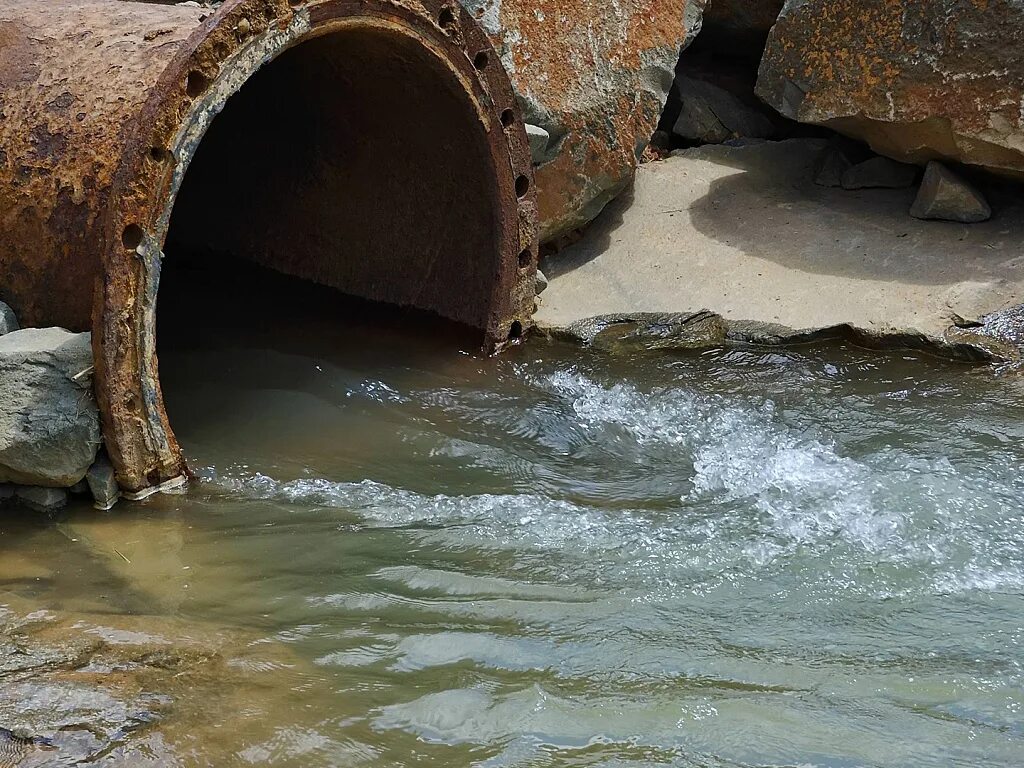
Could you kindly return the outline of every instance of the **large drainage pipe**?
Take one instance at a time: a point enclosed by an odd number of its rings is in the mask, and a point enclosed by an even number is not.
[[[114,0],[6,0],[0,7],[0,298],[12,305],[25,325],[56,325],[93,332],[96,392],[102,414],[104,441],[124,490],[139,495],[182,481],[187,469],[163,407],[155,350],[156,309],[163,247],[168,236],[204,253],[228,253],[362,297],[421,308],[478,328],[490,350],[523,333],[533,309],[537,217],[528,144],[509,81],[486,36],[454,0],[227,0],[216,9]]]

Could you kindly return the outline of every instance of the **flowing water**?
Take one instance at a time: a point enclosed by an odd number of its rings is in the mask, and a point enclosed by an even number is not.
[[[143,647],[125,662],[90,662],[94,676],[41,683],[31,674],[5,684],[8,714],[23,731],[42,730],[57,691],[108,698],[87,704],[108,719],[102,761],[131,765],[413,766],[1020,766],[1024,764],[1024,395],[1020,379],[912,354],[870,352],[839,345],[802,348],[603,352],[537,339],[494,360],[481,357],[458,331],[411,316],[386,322],[364,309],[337,311],[324,293],[277,300],[246,284],[237,291],[252,301],[225,309],[213,292],[187,298],[176,317],[203,318],[176,335],[163,316],[161,366],[171,417],[201,480],[186,496],[161,496],[105,515],[74,507],[55,524],[17,516],[1,524],[0,623],[51,626],[101,640],[103,649]],[[24,765],[56,764],[70,750],[23,741]],[[136,681],[129,670],[152,663],[153,647],[183,648],[170,660]]]

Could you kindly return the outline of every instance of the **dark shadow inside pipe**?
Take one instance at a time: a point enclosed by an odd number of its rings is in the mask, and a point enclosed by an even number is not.
[[[370,300],[427,310],[475,328],[485,328],[497,269],[498,206],[483,124],[456,76],[421,42],[392,30],[358,26],[309,40],[287,51],[255,74],[227,103],[199,145],[174,205],[166,246],[165,270],[174,269],[176,258],[190,259],[194,265],[236,257]],[[168,284],[166,279],[159,299],[164,302]]]

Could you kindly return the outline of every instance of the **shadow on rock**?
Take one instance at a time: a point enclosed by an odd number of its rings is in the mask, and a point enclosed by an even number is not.
[[[711,178],[707,193],[688,207],[693,227],[699,232],[753,256],[804,272],[928,285],[966,281],[987,282],[1020,278],[1020,244],[1024,239],[1024,204],[1014,197],[1000,194],[998,216],[988,223],[968,225],[934,221],[922,222],[908,216],[916,188],[844,190],[821,187],[813,183],[813,168],[824,143],[814,140],[796,140],[739,147],[707,146],[681,152],[675,156],[706,166],[702,173]]]

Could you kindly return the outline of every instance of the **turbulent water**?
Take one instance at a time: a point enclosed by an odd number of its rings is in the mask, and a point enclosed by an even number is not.
[[[39,571],[34,578],[0,575],[0,602],[21,617],[31,610],[75,616],[75,628],[124,644],[220,638],[218,672],[168,692],[148,679],[141,693],[167,696],[152,719],[121,729],[114,740],[130,764],[333,766],[931,766],[1021,766],[1024,758],[1024,397],[1019,379],[912,355],[831,347],[605,354],[538,339],[495,360],[452,349],[472,345],[422,321],[374,325],[304,301],[287,311],[215,318],[160,356],[170,413],[201,480],[187,496],[157,498],[107,517],[75,509],[55,527],[22,521],[7,524],[0,545]]]

